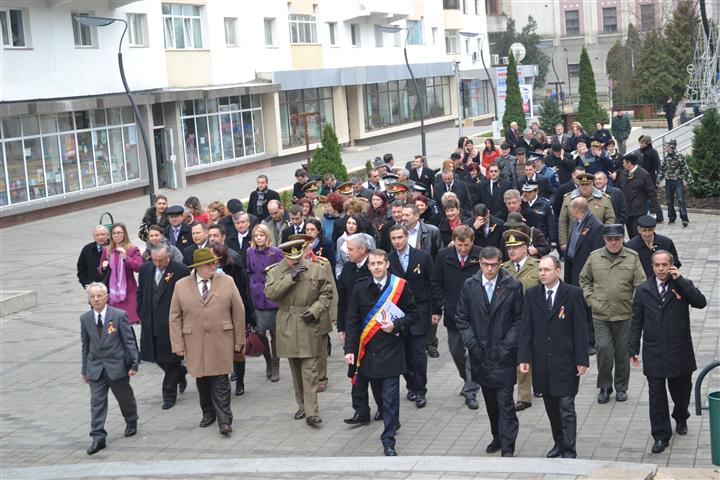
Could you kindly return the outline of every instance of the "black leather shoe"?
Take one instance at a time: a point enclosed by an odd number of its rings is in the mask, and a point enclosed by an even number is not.
[[[682,435],[687,435],[688,431],[688,429],[686,421],[682,421],[684,422],[677,422],[676,426],[676,430],[677,434]]]
[[[577,458],[577,454],[573,451],[574,452],[563,451],[561,458],[572,459]]]
[[[514,457],[514,452],[504,452],[500,455],[503,457]]]
[[[424,394],[416,394],[416,398],[415,402],[417,408],[424,408],[427,404],[426,398]]]
[[[688,226],[689,222],[687,221],[683,221],[682,224],[683,228],[686,228]]]
[[[628,396],[626,392],[624,391],[618,391],[616,394],[616,401],[621,402],[627,401],[628,400]]]
[[[499,451],[501,448],[499,437],[494,436],[492,441],[486,448],[486,453],[490,454]]]
[[[597,398],[597,403],[602,404],[608,403],[610,396],[614,389],[610,388],[601,388],[599,394]]]
[[[383,418],[382,412],[379,409],[374,416],[374,421],[381,421]]]
[[[664,441],[660,440],[656,440],[653,445],[651,451],[656,454],[661,453],[664,451],[667,446],[668,446],[669,442]]]
[[[531,407],[533,405],[529,402],[519,401],[515,403],[515,411],[517,412],[522,411],[526,409]]]
[[[409,390],[406,396],[407,400],[412,401],[412,402],[416,401],[417,396],[415,392]]]
[[[394,447],[388,446],[386,447],[384,447],[384,455],[387,456],[397,456],[397,453]]]
[[[371,422],[369,417],[362,417],[356,412],[351,418],[343,419],[344,423],[351,425],[367,425]],[[382,417],[379,418],[382,419]]]
[[[204,415],[199,425],[201,427],[207,427],[215,422],[215,417],[205,416]]]
[[[562,453],[562,449],[559,444],[555,444],[553,448],[547,453],[546,457],[549,458],[555,458],[559,457]]]
[[[174,407],[175,403],[176,402],[164,401],[161,408],[164,410],[170,409],[170,408]]]
[[[89,447],[86,452],[88,455],[92,455],[96,453],[105,448],[106,448],[106,440],[104,439],[94,439]]]
[[[438,358],[440,355],[438,349],[434,346],[431,345],[427,346],[427,355],[431,358]]]
[[[229,435],[232,431],[232,427],[228,424],[222,424],[219,426],[219,430],[221,434],[225,435]]]
[[[126,427],[124,434],[125,437],[131,437],[137,434],[137,425],[135,424],[127,424]]]
[[[294,415],[293,419],[298,420],[305,418],[305,414],[304,410],[298,410]]]
[[[187,385],[187,380],[185,376],[183,376],[180,381],[178,385],[179,393],[183,393],[186,391]]]
[[[235,395],[238,396],[240,396],[244,394],[245,393],[244,386],[237,386],[235,391]]]
[[[467,397],[465,401],[465,402],[469,409],[473,410],[477,410],[479,407],[479,405],[476,399],[472,397]]]
[[[322,419],[318,416],[311,416],[306,418],[306,424],[310,426],[315,426],[321,423],[322,423]]]
[[[533,393],[534,397],[538,398],[542,398],[543,396],[543,394],[538,392],[535,392]]]

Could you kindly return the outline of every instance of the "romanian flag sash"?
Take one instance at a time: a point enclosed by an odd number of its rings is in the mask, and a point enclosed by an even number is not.
[[[351,382],[355,384],[361,361],[364,356],[366,346],[375,335],[381,328],[381,322],[387,317],[388,304],[392,304],[396,306],[406,284],[406,280],[389,274],[389,284],[378,299],[376,303],[366,316],[363,321],[356,363],[356,369]]]

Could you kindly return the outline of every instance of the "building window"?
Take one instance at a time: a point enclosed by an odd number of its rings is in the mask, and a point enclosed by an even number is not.
[[[481,15],[482,13],[481,0],[475,0],[474,5],[475,3],[475,14],[477,15]]]
[[[443,9],[448,10],[459,10],[460,8],[460,4],[461,0],[443,0]]]
[[[80,16],[93,16],[95,12],[85,11],[73,11],[71,14],[71,19],[73,28],[74,42],[75,47],[95,47],[96,28],[81,24],[73,17]]]
[[[290,33],[290,44],[306,44],[317,43],[317,25],[315,15],[300,15],[290,14],[288,18]]]
[[[196,100],[187,100],[182,102],[181,119],[183,126],[186,168],[190,168],[222,162],[258,154],[264,153],[264,138],[262,113],[259,95],[245,95]]]
[[[287,148],[305,145],[304,130],[304,121],[298,115],[304,113],[318,112],[318,115],[307,115],[308,138],[310,143],[320,142],[322,137],[322,130],[326,124],[334,125],[332,89],[327,87],[307,89],[283,91],[279,93],[280,118],[283,149]]]
[[[432,44],[435,45],[437,44],[438,30],[438,28],[437,27],[433,27],[431,28],[432,36]]]
[[[146,14],[139,14],[129,13],[127,16],[129,45],[136,47],[148,47],[147,38],[147,18]]]
[[[275,25],[276,23],[275,18],[264,18],[264,26],[265,46],[275,46],[274,40],[275,38]]]
[[[412,80],[401,80],[371,84],[364,85],[365,131],[375,130],[397,125],[419,121],[419,110],[420,106]],[[450,115],[450,91],[448,77],[417,78],[418,86],[423,103],[423,111],[425,118],[431,118]]]
[[[375,43],[375,47],[379,48],[383,47],[384,41],[384,33],[383,31],[379,29],[380,25],[375,25],[374,29]]]
[[[641,4],[640,9],[641,31],[650,31],[656,28],[655,11],[655,5],[651,3],[649,4]]]
[[[330,45],[334,46],[337,45],[336,37],[337,33],[337,23],[335,22],[329,22],[328,25],[329,37]]]
[[[579,10],[565,10],[565,22],[566,36],[575,36],[580,35],[580,31]]]
[[[446,54],[457,54],[457,36],[455,30],[446,30],[445,35]]]
[[[183,4],[174,4],[162,3],[162,11],[164,23],[165,45],[166,49],[199,49],[203,48],[200,10],[199,6]]]
[[[485,4],[486,12],[487,15],[499,15],[501,14],[499,4],[499,0],[485,0]]]
[[[488,85],[488,81],[476,79],[471,80],[463,80],[461,84],[462,95],[463,101],[464,117],[468,118],[489,113],[488,97],[487,93]]]
[[[603,24],[603,33],[617,33],[617,10],[614,6],[609,8],[602,8]]]
[[[408,36],[407,45],[420,45],[424,44],[423,33],[423,23],[422,19],[420,20],[406,20],[406,26],[408,29]]]
[[[123,107],[51,114],[4,117],[2,121],[2,139],[0,143],[0,157],[3,161],[0,177],[0,205],[16,204],[109,185],[114,185],[140,178],[138,141],[134,115],[131,107]]]
[[[231,17],[224,17],[224,23],[225,45],[228,47],[234,47],[238,46],[237,29],[237,18]]]
[[[25,12],[20,9],[4,9],[0,11],[0,28],[2,32],[2,42],[4,47],[27,47],[24,20],[25,18]]]
[[[469,9],[468,0],[462,0],[462,13],[465,14],[469,14]]]
[[[579,77],[579,73],[580,67],[579,63],[575,64],[569,64],[567,65],[568,75],[572,77]]]
[[[350,27],[351,45],[354,47],[360,47],[361,45],[360,29],[360,25],[358,24],[351,24]]]

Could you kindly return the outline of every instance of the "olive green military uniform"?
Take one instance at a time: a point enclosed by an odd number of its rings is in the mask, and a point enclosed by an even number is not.
[[[502,265],[515,279],[521,282],[524,291],[533,286],[540,284],[538,268],[539,264],[539,260],[528,255],[524,263],[518,272],[513,261],[509,260]],[[532,385],[532,373],[530,369],[527,373],[522,373],[518,372],[517,379],[518,391],[517,400],[523,402],[532,403],[531,387]]]
[[[276,325],[277,346],[278,356],[288,358],[294,385],[296,401],[299,407],[299,411],[303,411],[308,418],[318,416],[317,396],[318,374],[318,358],[324,350],[321,337],[329,332],[330,321],[327,312],[333,300],[333,281],[328,278],[326,271],[320,264],[303,259],[298,261],[308,269],[299,273],[294,280],[292,276],[292,269],[285,260],[267,268],[266,273],[265,295],[279,304]],[[310,312],[317,321],[309,324],[302,320],[301,315],[305,312]]]
[[[609,195],[594,188],[590,196],[586,197],[588,204],[588,208],[597,219],[604,224],[613,224],[616,220],[616,216]],[[570,205],[573,199],[577,198],[580,194],[579,187],[571,192],[565,194],[561,208],[558,221],[559,237],[559,245],[567,245],[569,237],[570,226],[575,220],[570,209]]]
[[[604,247],[591,252],[580,274],[579,282],[588,305],[592,311],[597,353],[597,365],[598,369],[597,388],[613,388],[613,362],[615,366],[615,390],[626,393],[630,374],[628,349],[629,327],[632,316],[632,305],[635,288],[647,280],[637,252],[624,247],[616,256],[611,254]]]
[[[325,258],[320,256],[314,256],[313,262],[321,266],[332,288],[333,295],[329,309],[325,311],[320,319],[320,330],[322,334],[321,343],[323,348],[327,349],[329,342],[329,334],[333,329],[333,325],[337,323],[338,311],[338,294],[331,265],[329,261]],[[323,350],[320,355],[318,361],[318,376],[320,385],[327,385],[328,381],[327,370],[327,366],[328,350]]]

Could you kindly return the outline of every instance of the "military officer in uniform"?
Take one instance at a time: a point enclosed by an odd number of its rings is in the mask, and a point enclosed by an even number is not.
[[[325,198],[318,195],[320,182],[311,180],[303,185],[302,189],[305,194],[305,198],[308,198],[312,203],[313,213],[316,218],[322,219],[327,209],[326,203],[320,200]]]
[[[539,260],[533,257],[528,254],[528,246],[531,240],[529,236],[520,230],[509,229],[503,233],[503,237],[509,258],[502,266],[506,270],[517,280],[523,285],[523,291],[540,283],[538,271]],[[518,372],[517,378],[518,392],[517,401],[515,405],[515,411],[521,411],[532,406],[531,391],[532,377],[530,372],[526,373],[522,373]]]
[[[570,208],[571,201],[579,196],[585,197],[588,204],[588,208],[595,217],[602,223],[606,225],[615,223],[616,219],[615,213],[609,195],[601,192],[594,186],[594,175],[587,173],[582,173],[577,175],[577,179],[579,183],[579,187],[564,196],[558,221],[560,250],[566,252],[569,237],[570,225],[575,221]]]
[[[266,268],[265,296],[279,304],[276,324],[277,346],[278,356],[288,358],[298,409],[294,416],[295,420],[305,418],[308,425],[315,426],[322,422],[319,415],[317,402],[318,370],[318,358],[326,350],[322,342],[324,330],[321,320],[330,307],[333,297],[333,288],[325,273],[325,269],[317,263],[311,262],[303,258],[304,240],[292,240],[278,246],[283,252],[285,260]]]

